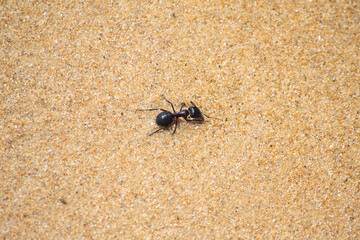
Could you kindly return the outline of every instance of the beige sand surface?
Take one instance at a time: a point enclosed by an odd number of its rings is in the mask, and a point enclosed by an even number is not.
[[[0,162],[0,238],[5,239],[313,239],[360,239],[360,223],[360,123],[360,6],[358,1],[308,1],[304,3],[291,2],[175,1],[134,2],[107,1],[2,1],[0,7]],[[149,133],[157,129],[154,119],[159,112],[137,112],[136,109],[160,107],[170,109],[162,94],[174,103],[177,110],[182,102],[194,101],[203,112],[223,120],[208,119],[202,124],[192,124],[181,120],[177,134],[163,130],[149,138]]]

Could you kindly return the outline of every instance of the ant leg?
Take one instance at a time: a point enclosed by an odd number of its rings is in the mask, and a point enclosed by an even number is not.
[[[165,128],[159,128],[159,129],[149,134],[149,136],[151,136],[156,133],[164,129]]]
[[[177,127],[177,123],[178,125],[177,121],[178,119],[176,117],[175,122],[175,128],[172,134],[175,134]]]
[[[138,111],[154,111],[159,110],[165,112],[166,112],[168,111],[163,109],[159,108],[161,109],[138,109]]]
[[[185,106],[185,103],[182,103],[180,108],[179,112],[181,112],[183,107]]]
[[[176,112],[172,103],[163,96],[164,99],[170,104],[172,108],[174,113],[176,113]]]

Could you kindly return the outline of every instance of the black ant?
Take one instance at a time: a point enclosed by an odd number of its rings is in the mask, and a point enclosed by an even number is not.
[[[175,122],[175,126],[174,130],[172,134],[174,134],[175,133],[177,128],[178,118],[182,117],[187,121],[192,121],[201,122],[205,121],[203,115],[207,117],[208,118],[212,118],[214,117],[210,117],[204,113],[202,113],[198,107],[191,101],[189,102],[193,105],[187,109],[183,109],[186,103],[182,103],[179,112],[176,112],[172,103],[164,97],[165,100],[171,105],[173,112],[173,113],[169,111],[159,108],[153,109],[143,109],[138,111],[154,111],[158,110],[162,112],[157,115],[156,120],[156,124],[160,126],[161,128],[149,134],[149,136],[153,135],[161,130],[168,128],[173,122]],[[192,119],[188,119],[189,114]]]

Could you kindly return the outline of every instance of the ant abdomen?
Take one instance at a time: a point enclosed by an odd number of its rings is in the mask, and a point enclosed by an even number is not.
[[[156,124],[163,127],[167,127],[168,126],[173,122],[174,116],[171,112],[167,111],[164,111],[157,115],[156,120]]]

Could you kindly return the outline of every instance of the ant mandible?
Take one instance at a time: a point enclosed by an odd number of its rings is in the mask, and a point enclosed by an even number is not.
[[[164,97],[163,98],[171,105],[173,112],[173,113],[167,110],[159,108],[151,109],[141,109],[138,111],[154,111],[158,110],[162,112],[157,115],[156,120],[156,124],[161,127],[157,130],[149,134],[149,136],[150,136],[162,130],[167,128],[174,122],[175,122],[175,126],[174,130],[172,134],[176,132],[178,122],[178,118],[182,117],[187,121],[191,121],[201,122],[205,121],[203,115],[207,117],[208,118],[212,118],[214,117],[210,117],[204,113],[202,113],[198,107],[191,101],[189,102],[193,105],[187,109],[183,109],[186,103],[182,103],[179,112],[176,112],[172,103]],[[192,119],[188,119],[189,114]]]

